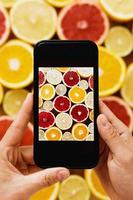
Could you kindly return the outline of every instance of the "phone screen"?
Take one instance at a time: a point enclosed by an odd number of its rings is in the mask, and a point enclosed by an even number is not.
[[[38,67],[38,75],[39,79],[38,86],[38,90],[39,94],[38,95],[39,99],[38,104],[38,122],[39,126],[38,135],[38,140],[41,141],[86,141],[91,142],[95,140],[94,129],[94,84],[94,67]]]

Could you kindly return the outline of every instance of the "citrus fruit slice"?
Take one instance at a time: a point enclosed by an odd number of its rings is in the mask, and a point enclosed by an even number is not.
[[[59,200],[88,200],[90,197],[90,192],[88,188],[87,184],[84,179],[80,176],[76,175],[71,175],[71,176],[61,183],[60,189],[59,192]]]
[[[59,84],[62,80],[63,79],[62,74],[61,72],[55,69],[51,70],[49,70],[46,75],[47,79],[47,81],[51,84],[55,85]]]
[[[124,124],[128,126],[130,130],[133,130],[133,114],[131,109],[128,105],[128,104],[124,102],[121,98],[113,96],[109,96],[111,97],[107,97],[103,98],[104,103],[109,107],[112,111]]]
[[[45,135],[46,140],[51,141],[56,141],[61,140],[62,136],[62,132],[59,128],[55,127],[51,127],[53,128],[48,128],[50,129],[46,130]]]
[[[94,112],[95,111],[91,110],[89,116],[90,120],[93,121],[94,119]]]
[[[64,96],[58,96],[54,99],[53,106],[54,104],[54,109],[58,112],[66,112],[70,109],[71,105],[71,103],[68,97]]]
[[[74,138],[73,137],[71,133],[69,132],[65,132],[62,136],[62,140],[65,141],[73,141]]]
[[[133,108],[133,62],[128,68],[127,72],[126,77],[122,86],[121,90],[121,94],[125,101]]]
[[[120,22],[128,21],[132,19],[133,19],[133,1],[131,0],[124,1],[122,0],[117,1],[107,0],[100,0],[100,3],[104,9],[110,16],[112,18],[117,21],[122,21]]]
[[[48,0],[46,1],[56,7],[63,7],[67,5],[73,1],[74,0]]]
[[[59,183],[57,183],[55,184],[50,186],[39,191],[33,195],[31,196],[30,200],[44,200],[42,199],[49,200],[55,200],[57,197],[59,189]]]
[[[72,117],[74,121],[79,122],[83,122],[87,119],[89,115],[89,111],[87,107],[83,104],[76,104],[78,105],[74,105],[71,107],[70,114]]]
[[[55,122],[56,122],[56,126],[60,128],[62,130],[68,130],[72,125],[72,120],[71,116],[67,113],[64,113],[63,112],[59,113],[56,117]]]
[[[39,96],[39,108],[42,106],[43,102],[43,101],[40,95]]]
[[[109,28],[109,22],[108,18],[98,5],[97,3],[91,0],[85,0],[81,1],[75,1],[70,5],[62,9],[59,15],[57,25],[57,33],[60,39],[79,40],[83,39],[84,40],[91,40],[99,44],[103,43],[104,40],[108,32]],[[80,12],[80,15],[76,14]]]
[[[39,87],[40,87],[45,84],[46,80],[46,78],[44,72],[41,70],[39,70],[38,78],[39,80]]]
[[[81,77],[86,78],[87,78],[91,75],[93,74],[93,68],[88,68],[90,67],[86,68],[88,67],[80,67],[82,68],[78,68],[78,73],[79,73]]]
[[[53,126],[55,122],[55,117],[53,113],[51,112],[45,111],[41,111],[39,114],[39,127],[43,129],[45,129],[49,128]]]
[[[64,73],[65,72],[69,71],[70,69],[70,67],[58,67],[55,69],[59,70],[59,71]]]
[[[110,95],[118,91],[120,88],[123,82],[125,77],[126,67],[125,63],[122,58],[121,58],[115,54],[103,47],[99,47],[99,92],[100,96],[105,96]]]
[[[31,83],[33,79],[33,74],[32,57],[33,49],[30,45],[25,43],[18,40],[11,40],[3,46],[0,50],[0,82],[6,87],[14,89],[25,87]]]
[[[3,92],[3,87],[0,83],[0,105],[2,103],[4,91]]]
[[[89,132],[92,134],[94,134],[94,123],[92,121],[88,126]]]
[[[77,72],[75,71],[69,71],[65,73],[63,77],[63,81],[66,86],[69,87],[73,87],[73,86],[78,84],[80,80],[80,78]]]
[[[84,89],[78,86],[75,86],[70,89],[68,94],[70,99],[73,103],[81,103],[85,100],[86,92]]]
[[[133,48],[133,37],[131,33],[127,28],[120,26],[115,26],[111,28],[109,32],[105,41],[105,44],[106,48],[112,51],[118,55],[122,57],[129,55],[132,52]]]
[[[110,200],[110,199],[106,193],[102,185],[101,184],[101,183],[94,170],[85,170],[84,172],[85,178],[91,191],[94,196],[100,200]]]
[[[90,93],[89,91],[85,98],[85,103],[88,108],[93,109],[94,105],[94,93],[91,91]]]
[[[55,9],[49,5],[42,1],[30,0],[22,0],[24,1],[19,1],[14,4],[12,8],[10,13],[11,21],[11,26],[14,33],[17,37],[27,42],[34,44],[41,40],[44,40],[52,38],[55,33],[56,29],[57,14]]]
[[[89,86],[87,81],[85,80],[81,80],[78,85],[82,88],[86,90],[88,89],[88,85]]]
[[[49,100],[53,99],[53,98],[55,95],[55,90],[53,85],[49,84],[45,84],[45,85],[41,87],[40,92],[41,97],[45,100]]]
[[[94,134],[92,133],[88,135],[86,139],[86,141],[94,141]]]
[[[16,0],[1,0],[1,1],[4,6],[4,7],[8,8],[12,7]]]
[[[94,78],[92,74],[91,77],[90,75],[88,81],[90,89],[93,90],[94,86]]]
[[[88,134],[89,133],[88,128],[85,124],[81,123],[77,123],[73,126],[72,130],[72,134],[75,140],[82,141],[83,141],[87,138]]]
[[[67,90],[66,86],[64,84],[60,84],[56,86],[56,91],[57,95],[62,95],[62,96],[66,94]]]
[[[27,145],[32,145],[33,143],[33,127],[31,123],[30,122],[24,132],[23,138],[21,142],[21,144],[22,146]],[[9,127],[13,121],[12,117],[8,116],[1,116],[0,119],[0,141],[4,135]]]
[[[0,46],[6,41],[10,33],[10,24],[8,14],[6,10],[5,11],[5,7],[4,9],[3,7],[0,3]]]
[[[51,101],[44,101],[43,105],[43,109],[47,111],[51,111],[53,108],[53,102]]]
[[[17,90],[10,90],[6,92],[3,100],[3,108],[5,113],[10,116],[15,117],[16,117],[16,116],[18,113],[28,93],[28,91],[24,89],[21,89]]]
[[[44,133],[45,132],[41,129],[39,129],[39,140],[43,140],[41,141],[45,140]]]

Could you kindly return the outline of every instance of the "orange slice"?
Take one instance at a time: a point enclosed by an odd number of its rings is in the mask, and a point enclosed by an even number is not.
[[[53,99],[54,95],[55,97],[55,90],[53,85],[49,84],[45,84],[45,85],[41,87],[40,92],[40,96],[43,97],[41,98],[45,100],[49,100]]]
[[[81,123],[77,123],[73,126],[72,130],[72,134],[75,140],[77,140],[81,141],[85,140],[88,135],[89,131],[88,132],[88,128],[85,124]]]
[[[3,87],[0,83],[0,105],[2,103],[4,91],[3,92]]]
[[[94,196],[100,200],[110,200],[110,199],[104,189],[102,185],[101,184],[101,183],[94,170],[85,170],[84,175],[85,173],[85,178],[88,184],[89,188]]]
[[[86,92],[84,89],[78,86],[75,86],[71,88],[68,94],[70,99],[73,103],[81,103],[85,100]]]
[[[62,136],[62,132],[59,128],[55,127],[51,127],[53,128],[49,128],[45,133],[45,136],[46,140],[55,141],[61,140]]]

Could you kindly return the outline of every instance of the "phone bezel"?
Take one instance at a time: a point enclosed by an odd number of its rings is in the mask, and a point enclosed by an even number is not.
[[[63,167],[80,169],[87,168],[92,168],[96,166],[98,162],[99,156],[99,139],[96,121],[99,112],[98,99],[99,99],[98,94],[98,50],[97,46],[94,42],[90,41],[67,41],[52,40],[48,41],[42,41],[38,43],[35,47],[34,52],[34,158],[35,162],[38,166],[42,168],[62,166]],[[38,67],[58,67],[69,66],[73,67],[77,66],[82,67],[86,66],[90,66],[94,67],[94,105],[95,109],[94,110],[94,122],[95,140],[90,142],[84,141],[83,142],[79,141],[57,141],[53,142],[49,141],[39,141],[38,138],[38,116],[37,118],[38,112]]]

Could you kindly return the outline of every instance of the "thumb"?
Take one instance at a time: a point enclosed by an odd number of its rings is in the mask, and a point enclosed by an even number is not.
[[[100,135],[105,142],[108,146],[110,150],[113,154],[122,154],[122,152],[124,151],[123,144],[124,146],[124,142],[123,142],[121,137],[120,137],[118,132],[117,129],[115,129],[113,125],[109,122],[107,118],[104,114],[100,114],[97,119],[98,130],[99,130]]]
[[[69,175],[69,170],[65,168],[61,168],[61,167],[59,168],[52,168],[40,171],[41,172],[37,172],[33,174],[29,175],[23,177],[24,185],[23,189],[24,189],[26,196],[28,197],[39,190],[45,187],[47,187],[57,182],[62,181],[68,177]]]

